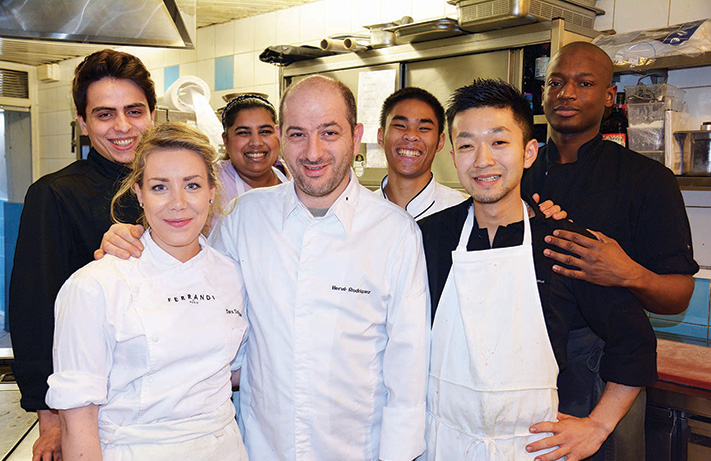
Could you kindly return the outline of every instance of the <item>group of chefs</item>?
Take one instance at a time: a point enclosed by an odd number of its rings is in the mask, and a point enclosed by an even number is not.
[[[233,260],[241,279],[249,330],[241,366],[239,426],[249,459],[398,460],[426,459],[537,460],[644,460],[644,388],[656,381],[656,340],[644,310],[668,315],[684,311],[691,296],[695,271],[689,225],[675,177],[664,166],[599,137],[602,115],[615,101],[611,59],[596,46],[577,41],[562,48],[550,61],[544,86],[544,108],[552,136],[542,149],[534,138],[532,109],[519,91],[499,80],[479,79],[455,91],[446,109],[426,90],[404,87],[383,102],[378,139],[388,159],[388,174],[375,194],[359,185],[351,169],[363,133],[352,92],[340,82],[314,75],[287,88],[277,110],[259,122],[223,120],[226,147],[233,137],[253,138],[231,153],[243,162],[266,162],[262,184],[237,170],[231,174],[256,190],[245,193],[244,186],[211,231],[207,245]],[[21,221],[10,290],[10,323],[22,408],[39,413],[40,437],[34,447],[35,460],[61,459],[63,433],[58,410],[45,404],[48,378],[56,371],[58,352],[53,350],[55,296],[70,275],[96,257],[144,258],[138,204],[121,209],[120,224],[111,224],[110,203],[120,181],[126,177],[142,134],[151,128],[156,99],[149,73],[135,56],[105,49],[86,58],[75,73],[73,91],[79,124],[93,143],[88,158],[38,180],[28,191]],[[449,135],[452,158],[466,196],[435,182],[430,165]],[[291,179],[271,167],[279,147]],[[258,98],[228,103],[263,110],[269,103]],[[100,105],[92,106],[107,80],[112,83]],[[112,401],[97,401],[102,448],[102,407]],[[159,427],[170,426],[171,414],[164,414]],[[160,445],[164,434],[157,430],[151,443]],[[111,121],[93,116],[109,112]]]

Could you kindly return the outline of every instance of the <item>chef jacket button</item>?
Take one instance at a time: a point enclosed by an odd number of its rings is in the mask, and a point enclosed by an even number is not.
[[[148,378],[148,383],[153,383],[153,378]]]
[[[151,338],[153,342],[157,342],[159,341],[159,337],[158,336],[154,336]]]

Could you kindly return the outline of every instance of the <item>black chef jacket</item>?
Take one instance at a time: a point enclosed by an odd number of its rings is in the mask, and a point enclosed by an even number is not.
[[[612,287],[602,287],[578,280],[569,279],[552,271],[553,261],[543,255],[543,250],[551,247],[544,242],[544,237],[557,228],[586,233],[577,226],[567,221],[556,221],[545,218],[531,200],[527,200],[536,214],[531,220],[533,254],[539,294],[548,333],[560,370],[565,369],[568,335],[576,316],[581,316],[597,335],[606,340],[605,348],[600,367],[600,375],[604,380],[631,386],[647,386],[656,382],[656,338],[640,303],[628,290]],[[433,321],[452,262],[451,252],[456,249],[472,198],[464,202],[425,218],[418,223],[422,230],[432,304]],[[494,240],[493,248],[521,245],[523,241],[523,221],[498,228]],[[468,252],[490,248],[487,229],[479,229],[476,221],[467,245]]]
[[[527,194],[539,193],[542,200],[551,200],[567,212],[570,219],[583,228],[599,231],[615,239],[632,259],[657,274],[695,274],[699,268],[693,257],[690,227],[677,181],[671,171],[658,162],[647,158],[616,143],[604,140],[599,135],[579,148],[577,161],[569,164],[555,163],[559,156],[557,148],[551,139],[540,151],[532,167],[525,171],[521,189]]]
[[[127,167],[111,162],[92,149],[86,160],[79,160],[56,172],[42,177],[28,188],[21,217],[9,292],[9,318],[14,357],[13,370],[22,394],[20,406],[29,411],[47,409],[45,395],[48,388],[47,379],[53,370],[52,353],[54,322],[54,302],[59,289],[72,273],[93,260],[93,253],[100,245],[102,237],[112,223],[110,216],[110,202],[120,183],[130,171]],[[140,209],[135,202],[122,208],[118,217],[124,222],[135,223],[140,215]]]

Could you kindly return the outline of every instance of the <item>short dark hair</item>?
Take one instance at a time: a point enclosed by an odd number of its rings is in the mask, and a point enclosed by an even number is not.
[[[407,100],[418,100],[430,106],[434,112],[438,123],[438,135],[444,131],[445,125],[445,114],[443,106],[434,95],[423,89],[416,87],[405,87],[393,93],[384,100],[380,114],[380,126],[384,131],[387,118],[398,103]]]
[[[500,79],[486,79],[478,78],[471,84],[457,89],[450,98],[446,114],[449,127],[450,143],[452,138],[451,128],[453,120],[457,114],[468,109],[492,107],[497,108],[507,108],[511,110],[523,133],[524,144],[533,138],[533,114],[529,103],[518,89]]]
[[[154,111],[157,99],[155,91],[155,86],[149,72],[139,58],[130,54],[110,49],[105,49],[88,55],[76,68],[72,88],[73,98],[77,114],[86,119],[87,92],[90,85],[95,82],[107,77],[132,81],[142,90],[146,98],[150,112]]]
[[[221,118],[224,132],[227,133],[229,129],[234,123],[237,116],[242,110],[258,108],[266,110],[270,115],[272,119],[272,122],[276,124],[276,112],[274,106],[263,96],[256,94],[245,94],[236,97],[230,100],[222,111]]]
[[[351,89],[342,82],[331,78],[319,75],[313,75],[290,85],[286,89],[281,98],[279,108],[279,126],[282,127],[284,116],[284,108],[285,102],[290,93],[300,86],[308,82],[313,82],[319,80],[324,83],[334,85],[342,97],[346,107],[346,117],[351,127],[351,131],[353,132],[357,123],[357,109],[355,97]]]

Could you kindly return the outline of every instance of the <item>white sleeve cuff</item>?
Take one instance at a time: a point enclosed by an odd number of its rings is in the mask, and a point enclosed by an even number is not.
[[[90,404],[101,405],[107,402],[108,382],[108,378],[88,373],[75,371],[65,371],[58,373],[53,373],[48,379],[49,388],[45,399],[48,406],[53,409],[63,410],[82,407]]]
[[[398,408],[387,407],[383,408],[383,413],[381,430],[379,459],[389,461],[411,461],[425,451],[425,433],[426,407],[423,405],[418,407]]]

